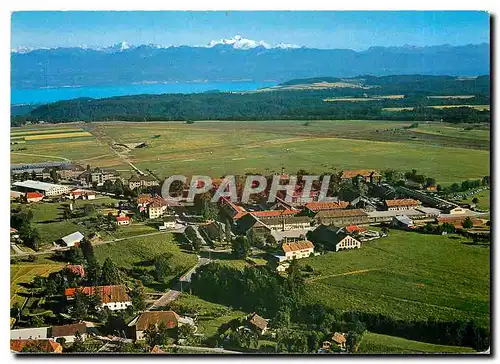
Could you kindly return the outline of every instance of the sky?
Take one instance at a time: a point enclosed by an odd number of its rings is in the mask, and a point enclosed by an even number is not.
[[[301,11],[257,12],[187,12],[110,12],[104,11],[88,12],[32,12],[13,12],[11,20],[11,48],[26,47],[32,48],[85,46],[94,47],[105,47],[124,41],[132,45],[148,44],[175,45],[207,45],[210,41],[240,35],[246,38],[271,44],[288,43],[314,48],[330,49],[336,48],[364,50],[372,46],[402,46],[406,45],[423,46],[448,44],[457,45],[489,43],[489,13],[473,11],[443,11],[361,12],[357,11],[305,12]]]

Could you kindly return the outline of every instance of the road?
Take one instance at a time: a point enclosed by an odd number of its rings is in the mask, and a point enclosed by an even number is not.
[[[176,290],[169,290],[164,294],[149,307],[146,311],[148,311],[165,306],[169,303],[178,298],[181,293],[180,291]]]
[[[242,354],[244,353],[240,352],[228,350],[221,348],[202,347],[192,346],[185,346],[173,344],[168,346],[169,347],[176,348],[180,348],[195,351],[211,352],[215,353],[226,354]]]

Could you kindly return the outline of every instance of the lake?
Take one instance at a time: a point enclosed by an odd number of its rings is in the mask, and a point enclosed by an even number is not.
[[[246,82],[206,83],[185,83],[159,84],[138,84],[114,86],[65,87],[36,89],[11,89],[11,105],[26,104],[46,103],[83,97],[100,98],[106,98],[116,96],[147,94],[184,93],[199,93],[213,90],[226,91],[246,91],[259,89],[276,85],[276,82],[257,82],[250,81]]]

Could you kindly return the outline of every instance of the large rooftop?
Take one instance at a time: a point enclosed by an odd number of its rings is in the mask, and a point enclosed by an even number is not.
[[[43,182],[31,180],[27,180],[25,181],[15,182],[13,185],[17,187],[21,187],[26,188],[40,190],[45,191],[49,191],[55,188],[59,188],[62,187],[61,185]]]

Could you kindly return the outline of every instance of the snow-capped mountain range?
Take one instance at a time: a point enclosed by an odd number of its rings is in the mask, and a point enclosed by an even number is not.
[[[135,83],[190,82],[229,82],[237,80],[268,81],[284,82],[293,79],[319,77],[352,77],[369,74],[374,76],[409,74],[468,76],[489,74],[490,62],[490,44],[455,46],[446,45],[423,47],[406,46],[402,47],[372,47],[361,52],[348,49],[321,49],[301,47],[293,44],[280,43],[272,45],[264,41],[257,41],[238,36],[212,41],[202,46],[156,45],[131,45],[124,41],[112,46],[99,48],[85,45],[79,47],[32,50],[28,48],[19,48],[11,54],[11,76],[12,88],[37,88],[41,87],[122,85]]]
[[[300,46],[293,44],[289,44],[281,42],[273,46],[267,42],[262,40],[258,41],[246,38],[236,34],[235,37],[216,40],[211,40],[207,45],[202,45],[188,46],[195,48],[211,48],[218,45],[228,45],[235,49],[246,50],[261,47],[268,49],[278,48],[279,49],[293,49],[300,48]],[[174,48],[179,46],[175,45],[164,45],[156,44],[134,45],[130,45],[127,41],[123,41],[116,44],[106,47],[81,45],[73,48],[90,49],[108,52],[119,52],[140,47],[148,47],[157,49]],[[45,48],[47,47],[30,47],[20,46],[11,50],[12,53],[26,53],[40,49],[58,49],[63,47]]]

